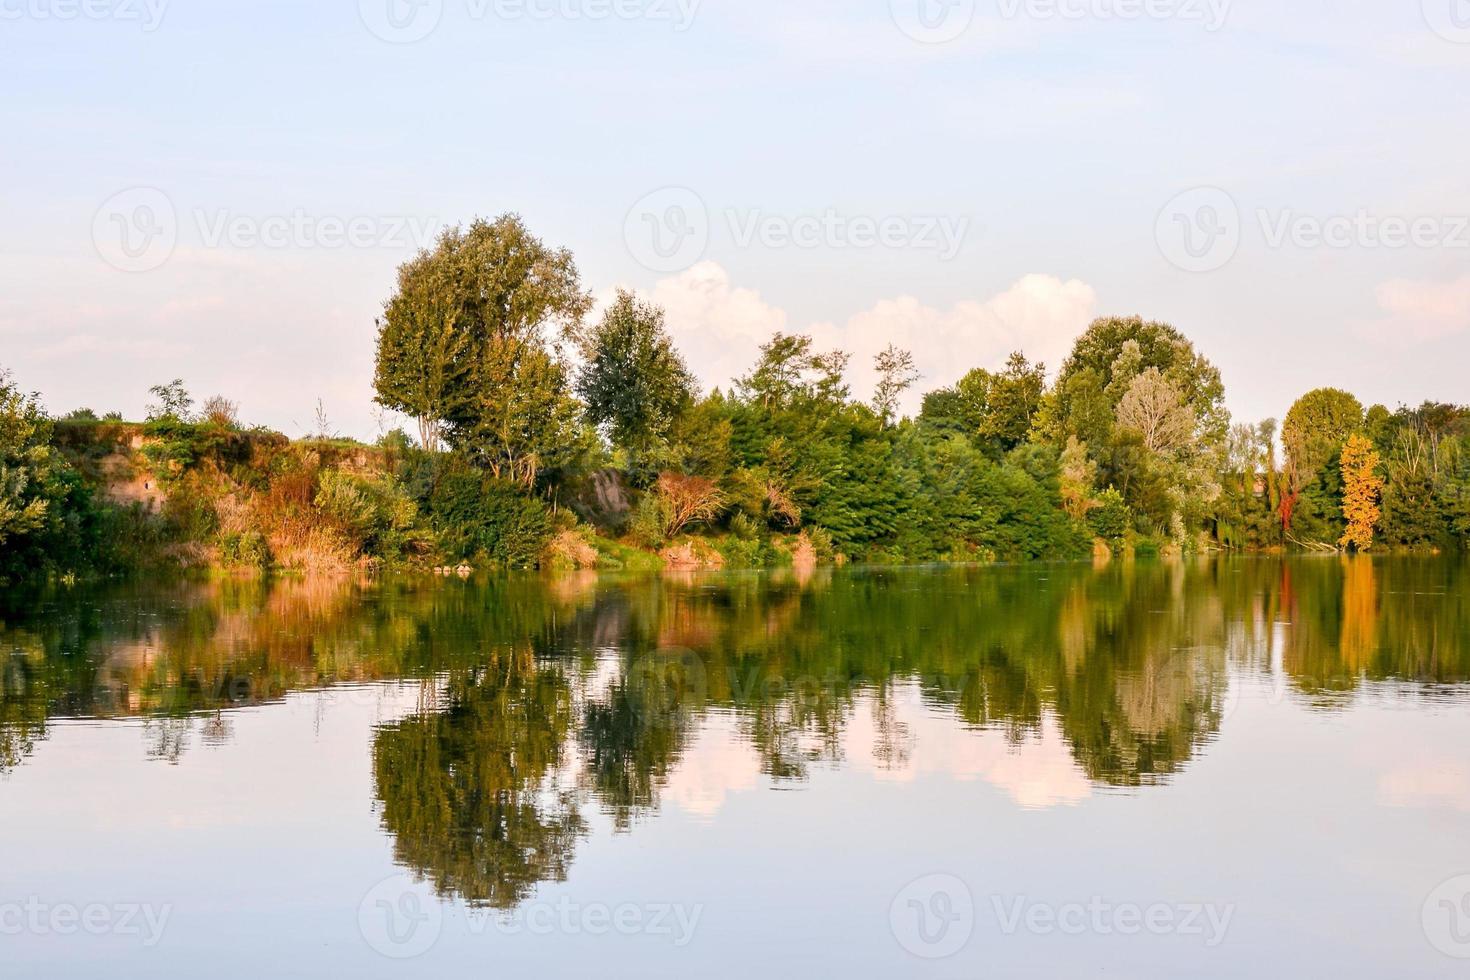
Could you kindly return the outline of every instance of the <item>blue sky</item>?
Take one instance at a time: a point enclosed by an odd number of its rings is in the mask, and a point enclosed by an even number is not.
[[[800,330],[854,352],[854,388],[865,395],[867,358],[890,340],[914,348],[929,388],[1021,348],[1054,364],[1093,315],[1134,313],[1175,323],[1222,368],[1237,417],[1280,416],[1301,391],[1332,383],[1371,401],[1470,400],[1470,135],[1463,96],[1470,78],[1470,0],[1291,2],[1253,0],[470,0],[330,0],[305,4],[212,0],[0,0],[0,187],[0,363],[59,412],[81,405],[140,414],[149,384],[181,376],[199,396],[220,392],[240,401],[244,417],[298,434],[311,425],[318,397],[338,429],[371,436],[372,319],[391,289],[394,268],[439,226],[514,209],[547,241],[573,249],[589,289],[637,288],[668,306],[671,328],[707,384],[727,383],[772,329]],[[661,228],[680,248],[660,257],[648,237]]]

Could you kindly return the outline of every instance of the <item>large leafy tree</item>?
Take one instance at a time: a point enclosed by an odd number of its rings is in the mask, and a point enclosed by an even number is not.
[[[1321,388],[1309,392],[1297,400],[1286,415],[1282,428],[1282,439],[1286,452],[1288,474],[1293,492],[1299,491],[1314,479],[1324,466],[1338,457],[1349,436],[1364,428],[1364,410],[1359,400],[1348,392],[1333,388]]]
[[[1223,465],[1229,420],[1220,373],[1174,326],[1133,317],[1097,319],[1078,340],[1037,416],[1037,432],[1059,443],[1072,436],[1086,443],[1099,465],[1099,485],[1114,484],[1137,515],[1155,530],[1168,529],[1183,545],[1188,532],[1205,518],[1220,495],[1219,473]]]
[[[1111,416],[1138,376],[1153,368],[1175,388],[1195,419],[1200,439],[1223,442],[1229,419],[1224,404],[1224,386],[1218,369],[1206,359],[1180,331],[1167,324],[1130,317],[1096,319],[1077,341],[1059,374],[1049,423],[1057,435],[1075,434],[1084,439],[1099,433],[1082,430],[1110,427],[1095,402],[1104,398]]]
[[[450,429],[450,442],[496,477],[531,488],[544,471],[563,468],[582,453],[579,405],[570,397],[566,368],[554,352],[539,344],[492,336],[483,343],[475,367],[475,384]]]
[[[446,244],[451,250],[457,240],[452,238],[436,252],[424,252],[398,269],[398,289],[379,322],[375,383],[379,403],[412,416],[418,424],[420,444],[431,452],[439,450],[444,422],[461,407],[470,387],[476,333],[466,324],[464,304],[451,261],[445,253]]]
[[[1157,368],[1150,368],[1135,377],[1119,402],[1115,413],[1120,426],[1138,433],[1149,450],[1156,453],[1171,452],[1189,445],[1194,434],[1194,420],[1178,388],[1165,378]]]
[[[1295,402],[1282,423],[1282,441],[1285,452],[1285,490],[1282,495],[1279,513],[1283,536],[1294,543],[1328,547],[1342,534],[1340,453],[1349,436],[1362,430],[1364,423],[1363,407],[1354,396],[1338,389],[1324,388],[1308,392]]]
[[[816,524],[841,536],[846,528],[860,519],[853,512],[850,492],[855,482],[869,479],[858,459],[863,441],[880,438],[881,423],[867,407],[852,405],[844,375],[848,359],[846,352],[816,352],[810,336],[776,334],[763,348],[752,372],[737,382],[738,397],[731,407],[732,449],[743,468],[732,476],[736,503],[746,512],[763,516],[779,527]]]
[[[620,290],[613,304],[583,342],[585,364],[575,385],[591,422],[605,429],[615,446],[625,450],[635,470],[641,470],[667,442],[677,420],[695,398],[695,381],[665,330],[664,310],[638,300],[632,293]]]
[[[491,221],[478,218],[467,227],[446,229],[433,250],[423,252],[399,269],[398,288],[379,322],[376,386],[379,403],[418,418],[423,443],[434,449],[442,432],[452,445],[500,476],[529,484],[567,442],[576,413],[569,396],[569,382],[553,342],[558,338],[577,338],[590,303],[570,252],[549,247],[532,235],[517,215],[506,215]]]

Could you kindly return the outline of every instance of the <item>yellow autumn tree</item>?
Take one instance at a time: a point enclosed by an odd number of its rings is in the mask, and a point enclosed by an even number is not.
[[[1361,434],[1354,434],[1348,438],[1342,450],[1340,459],[1343,484],[1343,514],[1348,524],[1339,544],[1360,551],[1367,551],[1372,546],[1375,527],[1381,516],[1379,501],[1384,482],[1377,474],[1380,459],[1371,442]]]

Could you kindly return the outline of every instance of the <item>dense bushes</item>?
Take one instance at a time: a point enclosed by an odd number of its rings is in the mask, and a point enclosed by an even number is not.
[[[315,505],[363,554],[390,560],[427,551],[428,537],[419,526],[418,508],[401,484],[392,475],[368,477],[337,470],[323,470],[319,476]]]
[[[535,566],[557,530],[549,508],[541,499],[526,494],[515,484],[488,476],[466,466],[458,466],[434,479],[426,495],[427,510],[442,553],[449,561],[488,560],[516,567]]]
[[[143,425],[97,419],[93,412],[75,412],[52,431],[33,399],[7,398],[2,426],[27,462],[23,481],[19,467],[6,464],[13,485],[26,487],[27,504],[4,522],[8,529],[2,560],[10,577],[71,573],[100,574],[159,565],[332,570],[365,563],[393,565],[434,558],[435,540],[416,503],[396,474],[402,447],[382,451],[340,440],[293,443],[279,434],[260,430],[240,431],[227,404],[214,404],[212,416],[198,421],[161,411]],[[186,391],[169,389],[175,414],[187,400]]]
[[[11,582],[40,573],[70,574],[95,562],[105,524],[91,493],[80,476],[51,445],[51,424],[35,396],[22,393],[0,370],[0,583]]]

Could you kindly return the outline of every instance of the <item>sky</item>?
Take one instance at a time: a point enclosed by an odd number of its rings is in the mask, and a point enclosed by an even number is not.
[[[870,394],[872,355],[891,342],[914,351],[924,390],[951,384],[972,367],[996,368],[1017,348],[1055,368],[1092,317],[1133,314],[1174,324],[1223,370],[1229,407],[1240,421],[1281,416],[1303,391],[1330,384],[1383,404],[1470,400],[1469,0],[359,0],[0,0],[0,365],[59,414],[81,406],[140,417],[151,385],[181,377],[198,398],[219,393],[239,402],[242,418],[299,435],[315,428],[319,401],[333,430],[370,438],[386,424],[372,404],[373,321],[393,289],[394,269],[445,226],[514,211],[547,243],[574,251],[585,285],[603,302],[623,286],[663,304],[671,332],[705,386],[729,385],[776,329],[852,352],[854,394]]]

